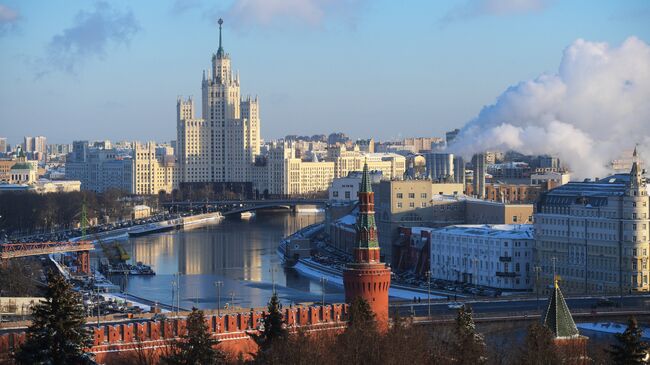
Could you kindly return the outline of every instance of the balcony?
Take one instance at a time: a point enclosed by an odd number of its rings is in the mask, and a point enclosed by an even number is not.
[[[497,271],[496,274],[496,276],[501,277],[515,277],[516,275],[516,273],[514,272],[501,272]]]
[[[499,259],[500,262],[510,262],[512,261],[512,257],[510,256],[500,256]]]

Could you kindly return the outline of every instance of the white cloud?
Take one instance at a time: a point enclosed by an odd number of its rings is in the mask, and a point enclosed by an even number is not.
[[[558,72],[553,75],[542,75],[533,80],[525,81],[511,87],[500,95],[495,104],[483,108],[477,117],[464,126],[456,142],[449,148],[466,156],[482,150],[504,150],[514,149],[523,153],[538,154],[546,153],[557,155],[575,171],[577,176],[586,177],[603,176],[607,171],[606,166],[610,160],[619,156],[622,151],[632,149],[639,142],[642,154],[650,158],[650,60],[650,46],[638,38],[630,37],[618,47],[578,39],[564,51]]]
[[[0,36],[5,34],[11,30],[14,29],[17,23],[20,19],[20,15],[18,11],[8,7],[7,5],[0,4]]]
[[[141,29],[132,12],[128,11],[122,11],[112,8],[107,2],[97,2],[93,10],[89,11],[82,10],[76,14],[73,25],[65,29],[59,34],[53,36],[47,47],[47,55],[43,60],[45,73],[53,69],[75,73],[80,64],[84,62],[89,58],[104,56],[109,45],[128,44],[133,36]]]
[[[496,16],[513,15],[540,12],[550,6],[553,0],[471,0],[453,8],[441,19],[441,23],[446,24],[454,21],[483,16]]]

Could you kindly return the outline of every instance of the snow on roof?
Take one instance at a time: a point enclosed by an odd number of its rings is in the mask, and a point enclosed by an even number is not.
[[[415,227],[410,228],[413,234],[421,234],[422,231],[428,231],[434,233],[440,233],[467,236],[484,236],[489,238],[512,239],[533,239],[534,237],[533,224],[485,224],[481,225],[453,225],[441,228]]]
[[[336,220],[336,223],[339,223],[347,225],[354,225],[356,222],[356,216],[353,214],[348,214]]]

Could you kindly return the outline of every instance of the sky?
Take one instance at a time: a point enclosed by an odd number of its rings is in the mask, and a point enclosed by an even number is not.
[[[342,131],[353,138],[399,139],[414,136],[443,136],[447,130],[464,126],[513,85],[546,74],[557,73],[565,50],[579,39],[619,46],[631,36],[650,44],[650,1],[475,0],[471,1],[315,0],[168,0],[150,1],[0,0],[0,137],[7,137],[12,144],[21,142],[24,135],[45,135],[50,143],[70,143],[74,140],[147,140],[168,141],[176,138],[176,97],[192,95],[200,100],[202,70],[209,67],[211,56],[218,48],[217,18],[224,18],[223,43],[241,77],[242,95],[259,95],[263,139],[270,140],[290,134],[309,135]]]

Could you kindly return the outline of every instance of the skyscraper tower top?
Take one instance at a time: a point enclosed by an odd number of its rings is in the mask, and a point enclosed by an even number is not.
[[[218,21],[219,27],[219,45],[216,57],[221,59],[222,58],[226,57],[226,55],[222,46],[222,29],[223,19],[220,18]]]

